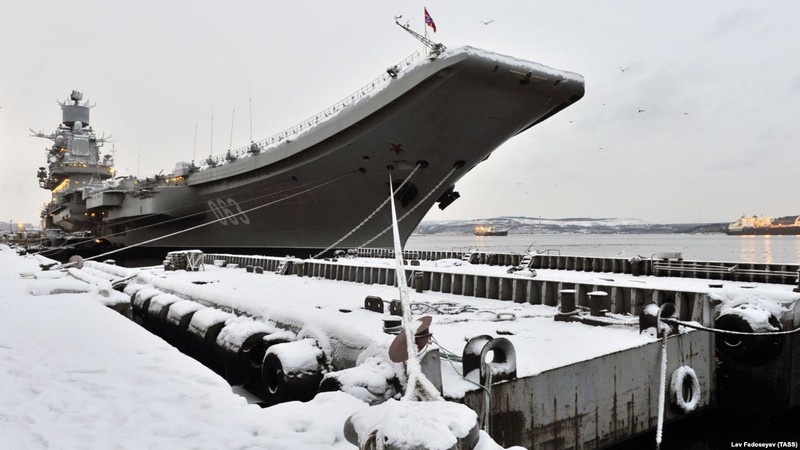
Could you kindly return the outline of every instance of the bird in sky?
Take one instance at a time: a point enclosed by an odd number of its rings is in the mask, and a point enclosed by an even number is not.
[[[618,68],[622,71],[620,72],[624,72],[630,69],[627,67],[620,67]]]
[[[638,113],[646,112],[644,111],[646,110],[639,108],[638,108]]]
[[[488,25],[493,22],[495,21],[492,19],[491,19],[487,21],[481,21],[483,20],[479,21],[485,25]]]

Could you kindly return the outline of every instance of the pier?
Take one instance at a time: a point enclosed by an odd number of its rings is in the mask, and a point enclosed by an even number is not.
[[[512,266],[523,265],[532,269],[549,269],[584,272],[617,273],[646,276],[672,277],[779,284],[797,284],[800,271],[800,264],[773,264],[759,263],[683,260],[681,254],[674,252],[653,254],[647,257],[637,256],[629,258],[562,255],[558,252],[547,251],[542,253],[500,253],[464,250],[442,251],[412,251],[408,250],[403,252],[403,258],[411,260],[459,259],[474,264],[482,264],[494,266]],[[355,254],[361,257],[380,258],[392,258],[395,252],[391,249],[369,248],[356,249]]]
[[[800,405],[800,377],[797,372],[797,333],[752,338],[708,332],[702,328],[745,331],[727,310],[733,303],[764,307],[762,300],[747,302],[747,298],[767,299],[778,328],[786,333],[798,327],[800,296],[783,284],[684,278],[624,273],[625,264],[613,263],[599,271],[535,268],[532,261],[488,258],[431,252],[408,253],[404,275],[415,292],[411,304],[416,318],[430,316],[433,341],[425,348],[424,369],[448,401],[468,406],[478,416],[478,425],[503,446],[520,445],[530,448],[603,448],[658,428],[660,415],[666,423],[720,408],[744,408],[768,415]],[[57,287],[82,292],[101,292],[102,302],[207,366],[233,385],[245,385],[268,406],[291,400],[310,401],[322,392],[343,390],[368,403],[379,404],[397,393],[399,378],[381,352],[393,338],[391,333],[397,319],[395,266],[381,254],[310,259],[173,252],[162,267],[134,269],[94,261],[68,271]],[[651,306],[674,305],[668,338],[656,337],[657,318],[644,314]],[[54,289],[52,274],[33,276],[42,296]],[[366,390],[356,381],[366,376],[386,380]],[[696,386],[669,391],[671,378]],[[660,412],[659,395],[666,376],[667,402]],[[667,370],[660,373],[664,356]]]

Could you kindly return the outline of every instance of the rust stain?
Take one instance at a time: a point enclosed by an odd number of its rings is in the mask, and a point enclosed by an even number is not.
[[[617,377],[616,370],[613,379],[613,386],[612,409],[611,413],[612,417],[612,427],[611,431],[612,435],[617,436],[619,432],[618,429],[618,415],[617,411],[618,407]]]

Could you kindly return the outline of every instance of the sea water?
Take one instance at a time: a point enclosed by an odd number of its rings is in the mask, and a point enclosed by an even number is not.
[[[663,252],[679,252],[685,260],[785,264],[800,264],[800,236],[730,236],[723,234],[511,234],[507,236],[445,235],[412,235],[405,246],[405,250],[465,251],[471,249],[499,253],[522,253],[526,251],[564,255],[627,258],[638,256],[648,259]]]

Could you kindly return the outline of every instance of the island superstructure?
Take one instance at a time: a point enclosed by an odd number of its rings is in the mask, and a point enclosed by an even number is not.
[[[98,137],[92,128],[90,118],[90,106],[88,102],[81,104],[83,94],[73,90],[69,99],[59,103],[62,111],[62,119],[60,125],[52,133],[33,132],[34,136],[49,139],[53,144],[45,149],[47,156],[47,166],[39,167],[37,174],[40,187],[51,191],[51,199],[41,210],[42,226],[48,239],[47,244],[54,246],[62,245],[71,240],[81,241],[103,225],[103,211],[90,211],[86,204],[86,196],[93,189],[102,189],[114,175],[113,158],[111,154],[101,154],[101,148],[106,141],[106,137]],[[93,239],[88,239],[88,243],[93,243]]]

